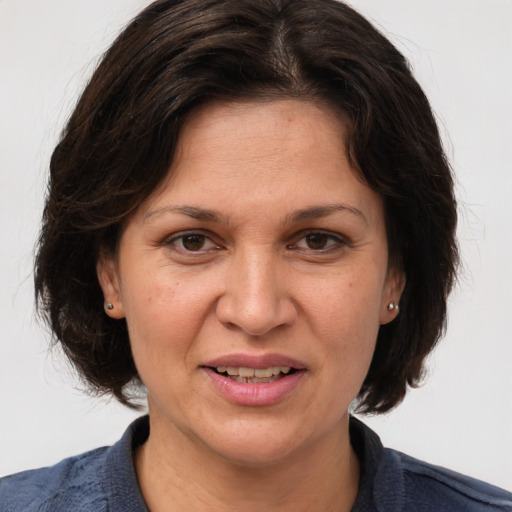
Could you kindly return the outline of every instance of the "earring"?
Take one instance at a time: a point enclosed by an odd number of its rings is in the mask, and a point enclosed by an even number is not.
[[[398,304],[393,303],[395,302],[390,302],[387,307],[388,311],[392,311],[396,310],[398,314],[399,311],[399,307]]]
[[[110,311],[114,309],[114,305],[111,303],[107,303],[106,305],[105,303],[105,307],[108,311],[109,309]]]

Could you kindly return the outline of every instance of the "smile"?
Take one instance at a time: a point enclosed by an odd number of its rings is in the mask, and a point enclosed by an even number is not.
[[[234,366],[217,365],[213,366],[203,366],[202,370],[215,391],[224,399],[233,404],[245,406],[269,406],[281,402],[298,389],[307,371],[303,368],[296,368],[289,366],[272,366],[256,368],[248,366]]]
[[[273,366],[265,368],[231,367],[233,366],[217,366],[214,370],[219,374],[224,376],[235,382],[256,384],[261,383],[269,383],[280,379],[294,371],[291,367],[285,366]]]

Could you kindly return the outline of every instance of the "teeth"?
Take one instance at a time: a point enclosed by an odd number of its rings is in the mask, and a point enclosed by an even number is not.
[[[272,382],[279,379],[279,377],[274,376],[267,378],[255,378],[257,377],[249,378],[245,378],[238,376],[233,376],[229,378],[237,382],[248,383],[254,383],[256,384]]]
[[[260,369],[249,368],[245,367],[234,367],[218,366],[216,368],[217,372],[222,373],[226,373],[230,376],[238,376],[242,378],[252,378],[267,379],[280,374],[281,373],[287,374],[291,371],[291,367],[281,366],[277,366]]]
[[[268,378],[272,376],[273,374],[272,368],[267,368],[265,369],[256,369],[254,372],[255,377],[260,378]]]
[[[238,374],[240,377],[247,378],[251,378],[255,376],[259,377],[261,376],[255,373],[260,371],[259,370],[255,370],[251,368],[241,367],[239,368],[238,369]]]

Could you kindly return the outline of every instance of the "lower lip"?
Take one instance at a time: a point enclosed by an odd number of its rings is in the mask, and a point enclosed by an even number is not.
[[[203,368],[207,376],[209,377],[219,393],[230,402],[238,405],[255,406],[266,406],[278,403],[284,399],[294,391],[298,386],[306,370],[298,370],[293,373],[272,382],[262,383],[243,383],[237,382],[217,373],[213,370],[209,368]]]

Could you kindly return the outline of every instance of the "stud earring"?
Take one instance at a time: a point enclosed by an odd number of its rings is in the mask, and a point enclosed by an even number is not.
[[[105,307],[108,311],[109,309],[110,311],[114,309],[114,305],[111,303],[107,303],[106,305],[105,303]]]
[[[396,310],[398,314],[399,311],[399,307],[398,304],[393,303],[395,302],[390,302],[387,307],[388,311],[392,311]]]

